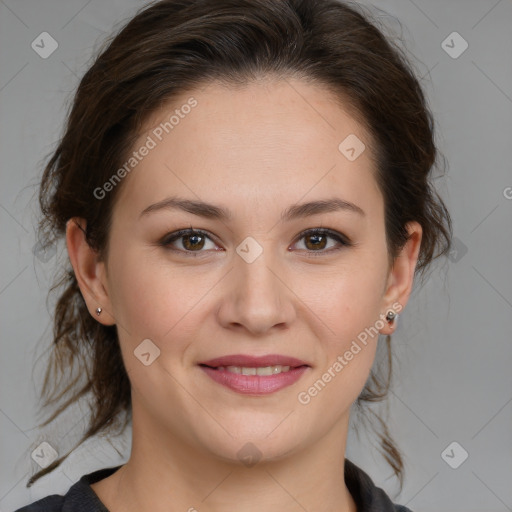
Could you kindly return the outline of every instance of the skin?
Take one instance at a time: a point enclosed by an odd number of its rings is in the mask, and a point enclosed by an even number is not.
[[[343,467],[351,406],[363,388],[375,358],[377,335],[305,406],[298,401],[298,392],[307,391],[350,346],[360,332],[371,326],[397,302],[404,308],[411,292],[421,239],[421,226],[413,221],[408,227],[411,238],[390,267],[385,240],[383,199],[375,181],[370,139],[363,128],[324,87],[300,80],[265,77],[237,89],[212,82],[178,98],[152,115],[134,148],[139,148],[156,125],[193,95],[199,104],[124,178],[115,203],[107,256],[103,262],[83,239],[83,219],[72,219],[67,225],[67,245],[70,259],[91,315],[104,325],[117,325],[124,362],[132,384],[133,441],[130,459],[117,473],[91,486],[111,512],[139,510],[220,512],[236,507],[238,512],[318,510],[356,512],[355,502],[344,484]],[[213,381],[197,366],[200,361],[235,353],[262,355],[274,353],[295,356],[311,366],[297,383],[266,396],[241,395]],[[212,203],[232,210],[231,221],[208,220],[184,211],[163,209],[141,216],[143,209],[173,195]],[[281,223],[281,211],[293,204],[335,197],[354,203],[366,212],[364,216],[339,210]],[[172,242],[176,252],[157,244],[166,234],[191,227],[209,232],[210,238],[199,239],[200,257],[187,256],[184,238]],[[329,236],[316,250],[314,236],[297,238],[303,230],[326,227],[348,237],[354,245],[345,247]],[[337,146],[351,133],[366,143],[366,150],[354,161],[347,160]],[[248,235],[256,240],[264,252],[250,264],[236,253],[236,248]],[[147,367],[133,353],[142,340],[149,338],[160,350],[160,356]],[[248,442],[255,444],[262,456],[257,464],[247,468],[236,454]],[[384,322],[380,334],[391,334],[395,327]],[[99,317],[94,312],[99,305],[104,310]]]

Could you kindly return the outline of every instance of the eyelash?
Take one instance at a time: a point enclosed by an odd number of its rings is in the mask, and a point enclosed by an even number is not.
[[[299,234],[296,240],[298,242],[307,235],[325,235],[337,241],[340,245],[339,247],[326,250],[321,250],[317,251],[307,250],[308,257],[316,257],[339,251],[345,247],[349,247],[353,245],[348,238],[335,231],[325,228],[314,228],[303,231]],[[207,251],[189,251],[181,249],[177,249],[170,247],[170,244],[186,235],[200,235],[209,239],[214,242],[207,232],[200,229],[189,228],[168,234],[162,238],[159,244],[166,249],[174,252],[178,252],[189,256],[196,257]]]

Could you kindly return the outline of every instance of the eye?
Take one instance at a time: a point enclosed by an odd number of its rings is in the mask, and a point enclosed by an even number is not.
[[[206,244],[205,239],[212,240],[204,231],[191,228],[189,229],[183,229],[165,236],[159,243],[166,248],[193,256],[197,256],[195,253],[206,252],[201,250],[205,247]],[[181,248],[177,248],[172,246],[180,239],[182,241],[175,245],[181,246]],[[215,246],[212,241],[213,246]]]
[[[216,246],[209,235],[205,231],[191,228],[181,230],[167,235],[160,241],[160,245],[167,249],[185,254],[188,256],[196,256],[200,253],[202,253],[204,248],[208,249],[206,240],[209,240],[213,246],[209,248],[215,250]],[[338,232],[325,228],[318,228],[316,229],[310,229],[301,233],[298,238],[299,241],[304,239],[307,253],[312,256],[319,256],[326,253],[330,253],[352,245],[348,238]],[[326,243],[328,239],[334,240],[336,242],[333,247],[326,249]]]
[[[324,228],[320,228],[316,229],[312,229],[302,232],[299,236],[298,240],[305,240],[304,244],[309,254],[307,254],[315,257],[326,253],[330,253],[341,249],[345,246],[350,246],[353,244],[344,235],[332,230]],[[328,239],[336,240],[337,244],[335,242],[334,246],[325,251]]]

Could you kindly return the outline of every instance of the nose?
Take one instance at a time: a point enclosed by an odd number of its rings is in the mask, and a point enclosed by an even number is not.
[[[260,255],[254,260],[236,254],[233,263],[234,267],[227,277],[227,284],[224,289],[218,314],[219,322],[226,328],[245,330],[254,335],[263,335],[273,329],[287,329],[291,324],[296,314],[293,302],[295,297],[289,283],[286,282],[286,274],[276,259],[268,256],[272,252],[268,249],[262,251]]]

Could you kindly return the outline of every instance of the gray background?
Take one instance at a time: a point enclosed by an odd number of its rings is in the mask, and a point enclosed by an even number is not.
[[[392,434],[404,454],[406,477],[403,491],[398,496],[396,480],[368,436],[349,434],[347,456],[363,468],[396,502],[405,504],[415,512],[512,511],[512,321],[512,280],[510,269],[512,250],[512,3],[508,0],[384,0],[377,5],[392,16],[378,15],[390,30],[402,35],[424,86],[437,122],[439,147],[448,160],[447,174],[435,181],[453,216],[457,250],[438,263],[426,285],[416,289],[401,319],[392,343],[395,351],[394,386],[390,394],[388,420]],[[39,468],[30,455],[45,440],[63,453],[74,446],[86,425],[87,407],[79,405],[42,432],[35,427],[47,416],[39,413],[37,396],[51,335],[51,316],[45,299],[55,266],[66,256],[61,246],[56,254],[34,251],[37,182],[44,163],[61,132],[66,106],[95,49],[112,29],[133,14],[144,2],[131,0],[87,1],[0,0],[0,153],[1,157],[0,222],[2,236],[0,281],[1,360],[0,405],[0,511],[7,512],[52,493],[64,493],[82,474],[124,462],[129,455],[130,431],[115,440],[96,439],[82,446],[57,470],[27,489],[26,480]],[[31,43],[45,30],[58,42],[57,50],[44,60],[31,47]],[[456,59],[445,51],[447,43],[452,53],[462,48],[460,39],[443,41],[456,30],[470,46]],[[461,461],[462,449],[470,455],[456,470],[447,464]],[[453,441],[458,443],[447,458],[445,450]]]

